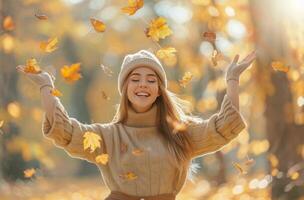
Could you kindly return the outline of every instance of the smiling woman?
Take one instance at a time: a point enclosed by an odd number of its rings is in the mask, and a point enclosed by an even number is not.
[[[69,116],[58,97],[51,95],[54,85],[53,80],[49,74],[43,71],[35,74],[26,73],[24,65],[16,68],[40,86],[42,102],[45,112],[43,123],[43,133],[45,137],[51,139],[58,147],[62,148],[72,157],[86,160],[95,164],[100,169],[103,178],[111,193],[105,200],[137,200],[141,198],[156,200],[175,200],[185,183],[192,159],[213,152],[217,151],[234,139],[247,125],[238,110],[238,102],[235,96],[237,91],[233,92],[231,86],[237,87],[238,77],[251,63],[255,59],[252,53],[237,65],[238,57],[237,55],[227,71],[226,79],[230,88],[226,90],[229,95],[225,96],[219,112],[213,115],[207,120],[185,113],[188,103],[180,99],[167,89],[167,80],[165,70],[156,56],[150,52],[143,49],[133,54],[129,54],[124,58],[118,78],[118,89],[121,96],[120,103],[112,122],[104,124],[100,123],[84,124]]]

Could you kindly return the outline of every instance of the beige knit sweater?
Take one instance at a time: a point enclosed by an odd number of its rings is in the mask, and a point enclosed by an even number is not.
[[[71,157],[83,159],[96,164],[100,171],[106,184],[111,191],[119,191],[130,195],[145,196],[156,195],[166,193],[178,193],[184,185],[191,160],[181,166],[177,166],[174,157],[170,154],[165,141],[159,133],[155,125],[157,108],[155,104],[149,111],[142,113],[137,113],[130,108],[128,111],[128,121],[124,124],[115,124],[111,123],[103,124],[99,123],[89,124],[84,124],[75,119],[70,117],[60,102],[56,97],[53,114],[47,116],[53,116],[51,125],[46,115],[44,115],[43,126],[43,132],[44,136],[54,141],[57,146],[64,149]],[[198,124],[189,125],[188,131],[195,145],[195,154],[193,158],[218,150],[228,143],[234,138],[247,126],[241,114],[236,109],[227,95],[225,95],[220,111]],[[102,139],[102,145],[91,154],[89,150],[83,151],[83,134],[87,131],[92,131],[100,135]],[[102,153],[107,153],[110,159],[106,165],[96,163],[95,157]],[[139,155],[134,155],[131,151],[140,149],[144,152]],[[134,178],[126,178],[129,175]]]

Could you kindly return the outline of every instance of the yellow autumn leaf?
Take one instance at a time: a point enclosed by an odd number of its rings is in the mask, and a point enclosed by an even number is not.
[[[84,137],[83,144],[84,150],[88,149],[88,148],[90,149],[90,153],[94,152],[96,148],[100,148],[100,141],[102,141],[101,137],[97,134],[93,132],[88,131],[82,136]]]
[[[24,170],[24,177],[29,178],[33,176],[36,172],[34,168],[30,168],[32,169],[28,169]]]
[[[40,49],[45,52],[50,53],[54,51],[58,48],[57,46],[58,42],[58,38],[56,37],[52,38],[51,37],[48,41],[44,41],[40,43]]]
[[[95,31],[100,32],[104,32],[106,28],[106,25],[101,21],[97,19],[91,18],[90,17],[90,21],[92,25],[95,30]]]
[[[41,71],[40,67],[39,67],[36,59],[34,58],[30,58],[32,59],[28,59],[26,62],[25,69],[24,67],[24,72],[29,73],[37,74],[42,72]]]
[[[185,88],[189,83],[192,79],[193,78],[193,74],[190,72],[185,72],[185,74],[183,76],[181,80],[179,80],[180,85]]]
[[[59,97],[64,95],[58,90],[59,89],[54,88],[51,90],[51,94],[54,96],[55,96]]]
[[[143,7],[144,3],[144,1],[142,0],[128,0],[128,6],[124,7],[120,10],[123,10],[121,11],[129,15],[133,15],[137,12],[136,11]]]
[[[82,77],[80,73],[79,74],[80,67],[80,63],[75,63],[70,66],[64,65],[61,69],[61,74],[62,76],[66,81],[71,83],[78,80]]]
[[[161,17],[155,18],[157,19],[152,20],[149,26],[146,30],[145,32],[147,37],[151,37],[154,41],[159,41],[159,39],[163,39],[168,36],[172,34],[172,32],[170,28],[168,26],[165,18]]]
[[[279,61],[273,61],[271,64],[272,68],[277,71],[288,72],[290,67],[285,65],[283,65],[285,64]]]
[[[173,47],[164,47],[157,51],[156,56],[157,54],[157,57],[161,59],[170,58],[174,57],[176,52],[177,52],[175,48]]]
[[[97,163],[100,163],[104,165],[107,164],[109,158],[108,154],[102,154],[98,156],[95,158],[95,159]]]
[[[136,176],[133,172],[128,172],[126,173],[118,176],[126,180],[133,180],[137,178],[137,174]]]
[[[15,28],[15,24],[11,16],[6,16],[3,21],[3,28],[6,30],[10,31],[14,29]]]
[[[0,123],[0,128],[2,128],[4,123],[4,120],[1,120]]]

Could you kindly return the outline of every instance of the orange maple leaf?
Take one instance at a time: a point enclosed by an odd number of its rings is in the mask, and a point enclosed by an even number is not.
[[[95,30],[95,31],[100,32],[104,32],[106,28],[106,25],[101,21],[97,19],[91,18],[90,17],[90,21]]]
[[[162,17],[159,17],[153,20],[152,20],[149,26],[146,30],[145,32],[147,37],[151,37],[154,41],[159,41],[159,39],[163,39],[168,36],[172,34],[172,32],[170,28],[168,26],[166,22],[166,19]]]
[[[58,38],[56,37],[52,38],[51,38],[47,41],[41,42],[40,45],[40,49],[44,51],[45,52],[50,53],[54,51],[58,48],[57,46],[58,42]]]
[[[54,88],[51,90],[51,94],[54,96],[55,96],[59,97],[64,95],[58,90],[59,89]]]
[[[138,10],[143,7],[144,3],[144,1],[142,0],[128,0],[128,6],[124,7],[120,10],[123,10],[121,11],[129,15],[134,15],[137,11]]]
[[[6,16],[3,21],[3,28],[6,30],[10,31],[14,29],[15,28],[15,24],[11,16]]]
[[[82,77],[80,73],[79,74],[80,67],[80,63],[75,63],[70,66],[64,65],[61,69],[61,74],[62,76],[66,81],[71,83],[78,80]]]

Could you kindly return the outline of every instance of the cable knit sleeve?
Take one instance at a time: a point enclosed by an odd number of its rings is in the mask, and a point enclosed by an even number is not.
[[[191,123],[188,127],[188,132],[192,141],[194,145],[194,153],[193,157],[201,156],[202,155],[219,150],[220,149],[227,144],[233,139],[238,136],[238,135],[247,125],[243,117],[235,107],[232,103],[230,99],[226,94],[222,103],[220,111],[218,113],[214,114],[207,120],[203,120],[198,123]]]
[[[86,125],[88,124],[83,124],[76,119],[69,117],[66,111],[58,98],[56,98],[53,105],[52,114],[52,125],[50,122],[45,112],[42,125],[42,130],[44,137],[52,140],[56,146],[64,149],[71,157],[83,159],[93,163],[95,162],[95,158],[100,154],[106,152],[105,145],[104,137],[109,134],[103,134],[101,131],[101,124],[94,124]],[[82,136],[88,131],[93,132],[100,135],[101,139],[100,143],[102,148],[98,148],[93,152],[91,154],[89,149],[84,150],[83,145],[83,141],[84,137]]]

